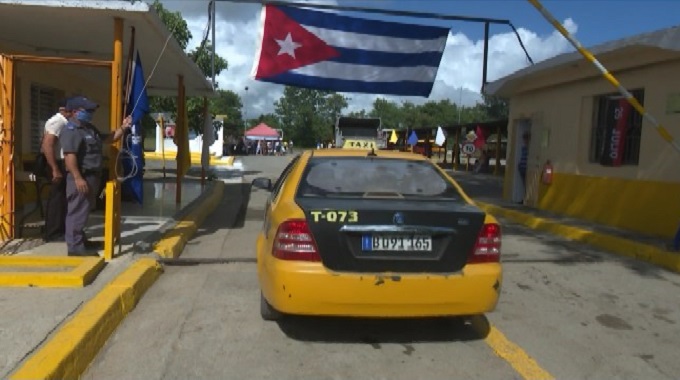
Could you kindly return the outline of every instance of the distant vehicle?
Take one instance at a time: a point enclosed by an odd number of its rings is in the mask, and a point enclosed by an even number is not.
[[[343,117],[336,118],[335,133],[335,146],[340,148],[363,149],[383,149],[386,145],[386,140],[383,135],[381,127],[381,118],[365,118]]]
[[[307,151],[292,160],[278,179],[256,178],[251,185],[272,192],[266,204],[264,225],[257,238],[256,248],[257,268],[260,287],[260,310],[263,320],[274,320],[285,314],[366,317],[468,316],[492,311],[496,307],[502,282],[501,251],[501,228],[495,219],[476,206],[451,177],[424,157],[410,153],[384,150],[323,149]]]

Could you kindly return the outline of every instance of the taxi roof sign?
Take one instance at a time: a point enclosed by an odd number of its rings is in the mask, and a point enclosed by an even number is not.
[[[344,141],[343,149],[355,149],[374,150],[378,147],[374,140],[366,139],[349,139]]]

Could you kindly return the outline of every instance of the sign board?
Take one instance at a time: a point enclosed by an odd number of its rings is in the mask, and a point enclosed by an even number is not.
[[[474,153],[476,149],[475,145],[472,143],[466,143],[462,145],[462,152],[465,154],[470,155],[474,154]]]
[[[343,148],[355,149],[364,149],[368,150],[373,149],[377,149],[377,146],[375,141],[369,140],[345,140],[343,146]]]

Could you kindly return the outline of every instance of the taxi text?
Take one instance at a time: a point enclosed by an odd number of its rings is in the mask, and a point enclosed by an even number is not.
[[[310,213],[314,222],[324,221],[332,223],[354,223],[358,222],[358,211],[340,210],[324,210],[322,211],[311,211]]]

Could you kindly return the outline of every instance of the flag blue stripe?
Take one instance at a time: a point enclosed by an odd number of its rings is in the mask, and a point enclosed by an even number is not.
[[[369,82],[358,80],[349,80],[309,76],[287,72],[273,77],[261,78],[261,81],[307,88],[326,90],[331,89],[338,92],[348,92],[397,95],[404,96],[429,96],[433,86],[433,82],[418,82],[412,81],[390,82]]]
[[[123,193],[128,197],[136,200],[139,204],[143,204],[143,170],[144,166],[143,157],[143,148],[141,143],[132,142],[132,134],[136,134],[141,135],[141,120],[145,114],[149,113],[149,101],[145,87],[145,80],[140,56],[137,52],[130,85],[130,91],[127,110],[126,114],[132,116],[132,122],[135,127],[135,132],[129,132],[125,134],[123,141],[123,147],[134,156],[134,158],[126,155],[122,158],[123,172],[126,177],[132,173],[133,164],[137,166],[137,173],[123,182],[122,189]]]
[[[333,13],[317,11],[287,6],[278,6],[279,9],[292,19],[301,24],[321,28],[365,34],[399,38],[424,40],[429,39],[436,39],[448,35],[450,29],[446,28],[384,21],[364,19],[339,15]]]
[[[382,52],[356,49],[340,48],[335,48],[340,54],[340,56],[329,60],[330,61],[341,63],[356,64],[389,67],[410,67],[423,66],[438,67],[440,63],[443,54],[442,52],[412,53],[400,53]]]

